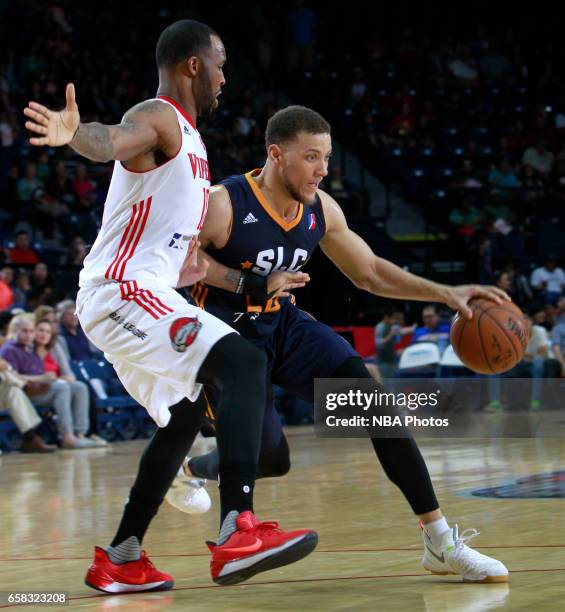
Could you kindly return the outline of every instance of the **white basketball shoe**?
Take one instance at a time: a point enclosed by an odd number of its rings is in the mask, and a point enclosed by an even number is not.
[[[167,493],[165,498],[167,502],[177,509],[185,513],[192,514],[199,514],[207,512],[211,506],[211,499],[205,487],[207,481],[204,479],[199,479],[192,477],[188,468],[188,464],[189,456],[184,461]]]
[[[422,524],[425,553],[422,560],[423,567],[434,574],[445,575],[450,574],[461,575],[464,582],[487,583],[494,583],[507,582],[509,575],[507,568],[499,561],[471,549],[465,544],[480,533],[475,529],[468,529],[459,534],[457,525],[447,530],[441,538],[439,544],[434,545],[430,536]]]

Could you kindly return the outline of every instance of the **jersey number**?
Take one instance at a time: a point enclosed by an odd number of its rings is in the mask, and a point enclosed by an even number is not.
[[[281,309],[279,298],[275,297],[268,300],[264,306],[256,304],[254,304],[249,296],[246,296],[246,305],[248,313],[272,313],[277,311]]]

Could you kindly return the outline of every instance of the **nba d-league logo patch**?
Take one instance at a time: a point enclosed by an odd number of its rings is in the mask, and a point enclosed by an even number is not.
[[[171,325],[169,331],[170,339],[174,350],[181,353],[185,352],[190,345],[194,342],[202,326],[197,317],[184,317],[175,320]]]
[[[315,229],[316,227],[316,217],[315,213],[310,213],[308,216],[308,230],[311,231]]]

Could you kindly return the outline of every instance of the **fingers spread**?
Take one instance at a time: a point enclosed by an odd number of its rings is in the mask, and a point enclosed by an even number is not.
[[[27,129],[36,133],[46,135],[48,132],[47,127],[42,126],[44,125],[39,125],[34,123],[28,120],[25,124],[26,129]]]
[[[35,146],[43,146],[47,144],[47,140],[49,140],[45,137],[41,137],[43,138],[30,138],[29,140],[30,144],[34,145]]]
[[[48,118],[50,118],[53,113],[49,109],[42,105],[38,103],[31,101],[33,102],[29,102],[29,108],[34,110]]]
[[[26,107],[23,112],[28,117],[32,119],[37,123],[46,126],[48,125],[48,118],[44,115],[28,107]]]

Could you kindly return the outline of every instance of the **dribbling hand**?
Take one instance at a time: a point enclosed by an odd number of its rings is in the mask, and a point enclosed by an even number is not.
[[[493,286],[471,285],[459,285],[461,286],[449,287],[449,291],[444,302],[451,308],[460,312],[462,316],[468,319],[472,318],[472,312],[467,303],[474,298],[485,298],[501,305],[504,301],[511,301],[510,297],[503,290]]]
[[[73,138],[80,123],[80,116],[75,98],[75,89],[73,84],[69,83],[66,88],[66,108],[60,111],[53,111],[38,103],[31,101],[23,112],[30,120],[26,121],[25,127],[38,136],[31,137],[28,142],[35,146],[50,146],[55,147],[67,145]]]

